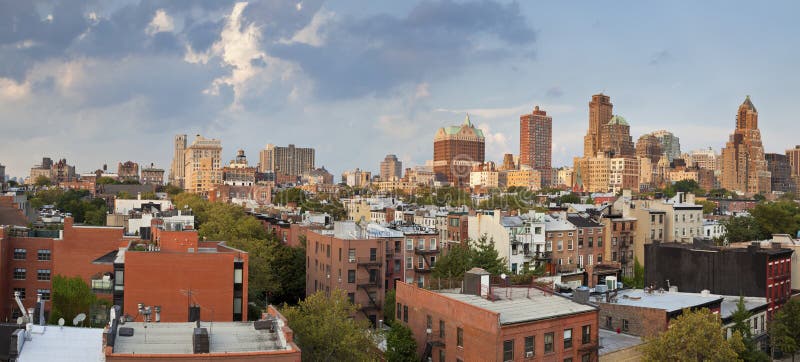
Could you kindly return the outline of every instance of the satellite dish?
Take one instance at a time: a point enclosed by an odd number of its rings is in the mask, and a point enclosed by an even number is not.
[[[65,323],[65,322],[64,318],[59,318],[58,322],[59,326],[63,327]]]
[[[504,273],[503,273],[500,275],[501,279],[505,280],[507,277],[508,276]]]
[[[79,313],[73,320],[73,325],[76,326],[80,323],[84,321],[86,318],[86,314],[82,313]]]
[[[20,325],[24,323],[25,319],[22,317],[18,317],[17,320],[17,324],[21,324]]]

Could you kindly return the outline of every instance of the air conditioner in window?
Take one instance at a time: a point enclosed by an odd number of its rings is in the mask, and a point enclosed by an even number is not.
[[[527,352],[525,354],[526,359],[527,358],[532,358],[534,355],[535,354],[531,351]]]
[[[349,263],[355,263],[356,261],[356,259],[354,258],[349,258]]]

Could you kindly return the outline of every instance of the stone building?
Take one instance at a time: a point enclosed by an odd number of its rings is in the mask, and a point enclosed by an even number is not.
[[[736,128],[722,152],[722,171],[721,186],[726,189],[752,195],[771,192],[771,177],[764,154],[760,131],[758,127],[758,112],[748,96],[739,108],[736,119]]]
[[[434,146],[433,165],[437,180],[448,182],[457,187],[463,187],[468,185],[471,170],[474,165],[483,163],[485,159],[485,140],[483,131],[473,125],[467,115],[463,123],[459,126],[442,127],[437,132],[434,138]]]

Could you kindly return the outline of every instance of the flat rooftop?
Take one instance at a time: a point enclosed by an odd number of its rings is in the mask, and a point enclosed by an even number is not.
[[[120,324],[118,328],[134,328],[134,335],[129,337],[117,335],[114,344],[114,354],[193,354],[192,337],[196,323],[147,323],[146,329],[143,322],[129,322],[124,324]],[[267,330],[256,330],[252,322],[201,322],[201,327],[207,329],[209,335],[210,353],[266,352],[281,350],[290,350],[279,328],[277,333],[271,333]]]
[[[738,296],[723,296],[723,300],[721,304],[720,316],[723,320],[729,317],[738,309],[737,305],[739,301],[740,297]],[[749,312],[762,307],[766,308],[768,304],[767,299],[762,297],[744,297],[744,301],[745,307]]]
[[[601,356],[623,350],[640,345],[644,341],[639,337],[633,336],[600,328],[598,332],[599,338],[599,343],[600,347],[598,353]]]
[[[515,287],[505,288],[499,287],[492,289],[492,293],[497,299],[493,301],[481,296],[460,293],[456,291],[440,291],[439,293],[453,299],[494,312],[499,313],[500,323],[504,325],[529,322],[594,311],[595,307],[574,302],[568,298],[553,294],[544,292],[538,289],[523,287]]]
[[[649,293],[641,289],[619,290],[615,303],[609,303],[612,304],[660,309],[672,313],[687,308],[699,307],[713,302],[722,301],[722,296],[711,294],[704,296],[699,293],[670,292],[666,291],[662,292],[656,291]]]
[[[85,328],[50,326],[34,326],[31,335],[31,340],[25,342],[19,357],[18,362],[32,362],[73,361],[80,362],[105,361],[102,343],[102,337],[103,329],[97,328]]]

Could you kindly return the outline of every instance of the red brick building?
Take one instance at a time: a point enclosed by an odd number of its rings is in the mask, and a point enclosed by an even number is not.
[[[489,274],[480,269],[473,269],[465,275],[464,287],[461,292],[428,290],[404,283],[398,283],[397,294],[396,319],[411,329],[417,342],[419,356],[436,361],[562,361],[570,359],[574,361],[596,361],[598,345],[598,310],[590,305],[576,303],[571,300],[536,288],[520,287],[503,288],[489,285]]]
[[[475,164],[482,164],[485,160],[485,139],[482,131],[474,126],[470,121],[468,115],[461,126],[452,126],[440,128],[434,137],[434,170],[437,180],[448,182],[457,187],[463,187],[469,184],[470,171]]]
[[[540,110],[536,105],[531,114],[520,115],[520,165],[525,165],[541,172],[542,187],[546,187],[550,185],[551,181],[552,167],[552,117],[548,116],[544,110]]]

